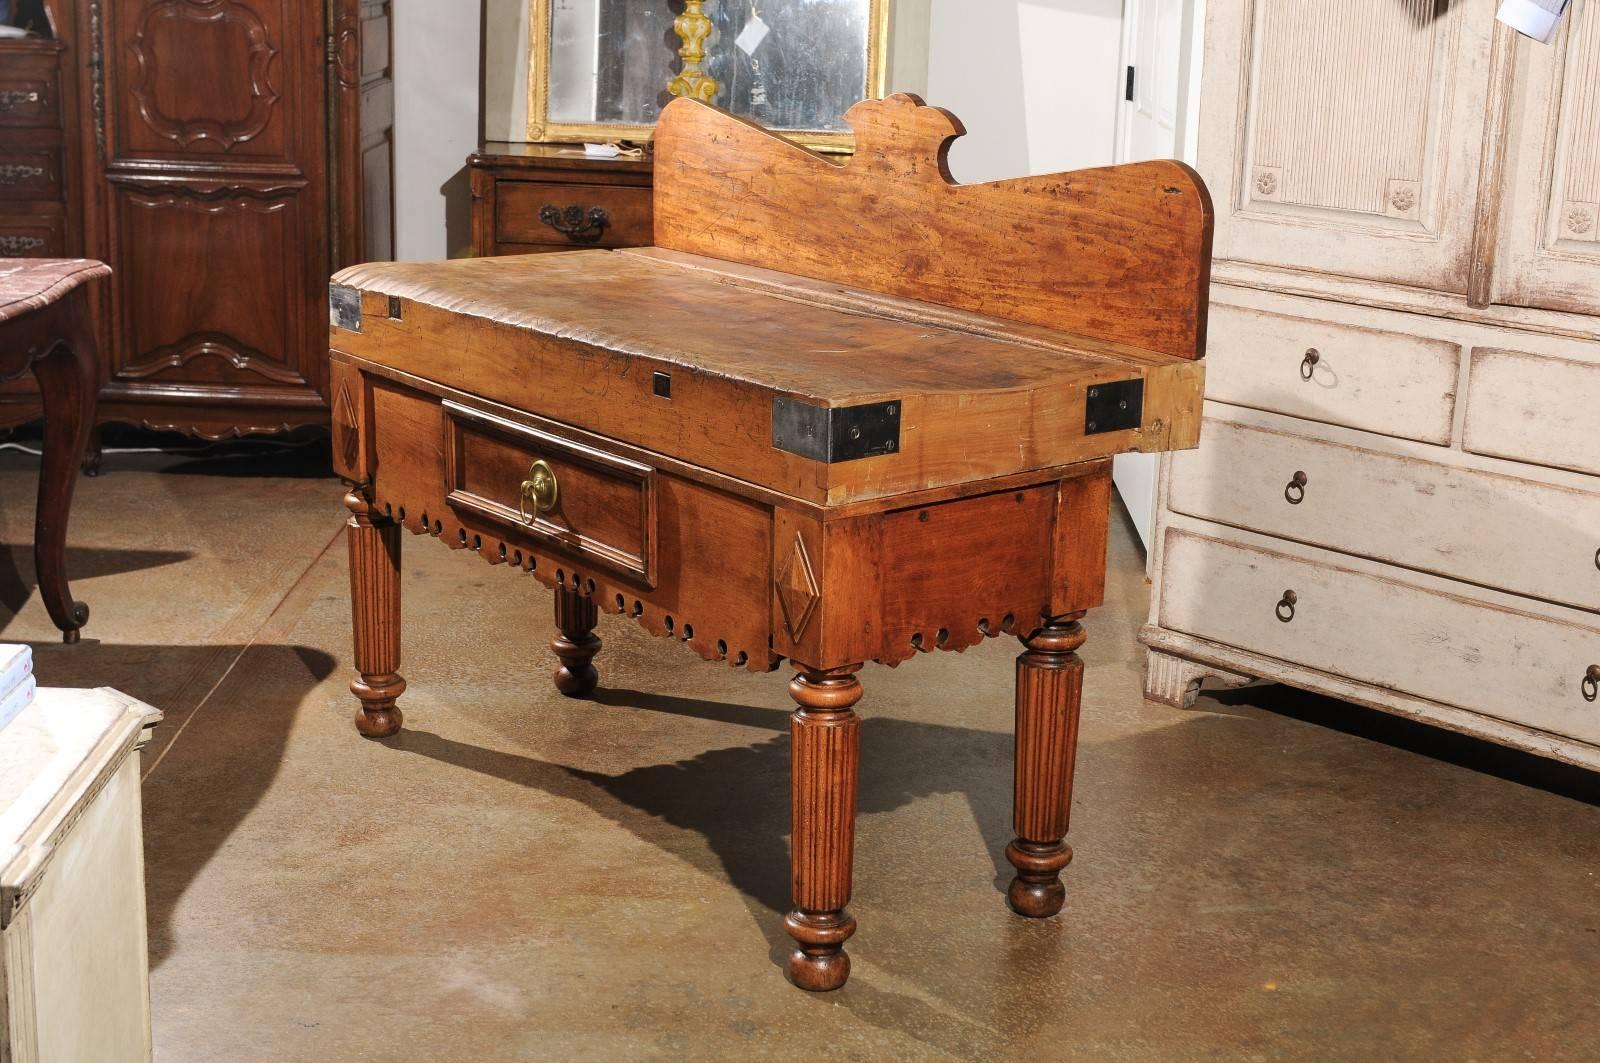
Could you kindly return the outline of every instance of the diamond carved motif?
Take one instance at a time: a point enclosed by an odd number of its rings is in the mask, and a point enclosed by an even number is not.
[[[820,600],[820,590],[802,537],[797,531],[793,549],[775,578],[775,588],[788,632],[793,640],[798,641],[808,625]]]
[[[338,449],[346,470],[355,470],[359,453],[359,433],[356,413],[347,384],[342,384],[335,402],[333,417],[335,444]]]

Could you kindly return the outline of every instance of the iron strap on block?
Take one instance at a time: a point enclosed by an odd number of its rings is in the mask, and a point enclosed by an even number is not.
[[[361,331],[362,321],[361,294],[360,289],[340,284],[330,284],[329,289],[330,324],[335,327],[357,332]]]
[[[1084,435],[1092,435],[1141,427],[1142,421],[1142,407],[1144,387],[1143,377],[1133,379],[1092,385],[1087,389]]]
[[[829,464],[894,453],[899,449],[901,402],[893,401],[834,408],[817,406],[792,398],[779,396],[773,398],[772,443],[775,448]]]

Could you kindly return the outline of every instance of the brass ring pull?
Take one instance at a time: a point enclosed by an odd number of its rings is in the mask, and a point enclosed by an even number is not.
[[[1305,353],[1300,368],[1302,379],[1307,381],[1311,380],[1316,366],[1320,361],[1320,352],[1315,348],[1308,348]]]
[[[548,512],[555,507],[559,496],[559,487],[555,473],[548,463],[543,460],[533,462],[525,480],[521,483],[519,493],[519,512],[524,522],[530,524],[534,523],[535,515]]]
[[[1295,616],[1295,609],[1298,598],[1296,592],[1292,590],[1286,590],[1275,608],[1276,615],[1280,622],[1287,623],[1291,622]]]
[[[1585,701],[1593,703],[1600,695],[1600,663],[1589,666],[1581,683],[1581,692]]]
[[[1303,471],[1296,471],[1285,488],[1284,495],[1287,502],[1292,505],[1298,505],[1305,499],[1305,488],[1308,482],[1307,474]]]

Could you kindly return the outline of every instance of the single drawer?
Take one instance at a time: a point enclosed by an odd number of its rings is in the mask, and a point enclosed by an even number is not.
[[[551,245],[579,248],[648,246],[653,242],[653,201],[651,188],[630,186],[514,181],[497,181],[496,239],[500,242]]]
[[[6,55],[0,66],[0,127],[61,126],[56,54],[24,55]]]
[[[1215,418],[1205,419],[1200,448],[1174,455],[1168,503],[1177,512],[1600,613],[1600,496],[1528,480],[1290,434]]]
[[[62,196],[61,165],[61,150],[54,147],[32,147],[0,151],[0,200],[60,200]]]
[[[445,473],[447,500],[452,506],[483,516],[556,551],[652,587],[656,586],[656,472],[650,467],[446,399]]]
[[[29,214],[15,213],[0,213],[0,257],[62,257],[65,253],[65,218],[59,214],[42,212]],[[7,204],[6,212],[20,210],[17,204]]]
[[[1208,327],[1206,397],[1220,401],[1442,446],[1450,444],[1461,349],[1457,344],[1399,333],[1363,328],[1212,303]]]
[[[1475,348],[1470,357],[1466,420],[1463,445],[1467,451],[1600,475],[1600,364],[1559,359],[1505,349]]]
[[[1159,625],[1326,672],[1589,742],[1600,742],[1600,700],[1590,700],[1589,669],[1600,664],[1600,629],[1569,624],[1287,554],[1276,553],[1169,529],[1166,534]]]

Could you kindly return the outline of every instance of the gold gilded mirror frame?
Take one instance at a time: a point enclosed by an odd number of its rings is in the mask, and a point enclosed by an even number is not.
[[[552,15],[556,0],[530,0],[527,138],[532,142],[576,143],[641,142],[653,139],[654,125],[619,123],[580,123],[552,121],[549,116],[549,55],[552,36]],[[868,98],[882,98],[886,90],[890,0],[870,0],[868,31],[867,86]],[[806,147],[825,152],[846,153],[853,150],[854,142],[852,133],[818,130],[782,130],[782,135]],[[668,0],[651,0],[664,4]]]

